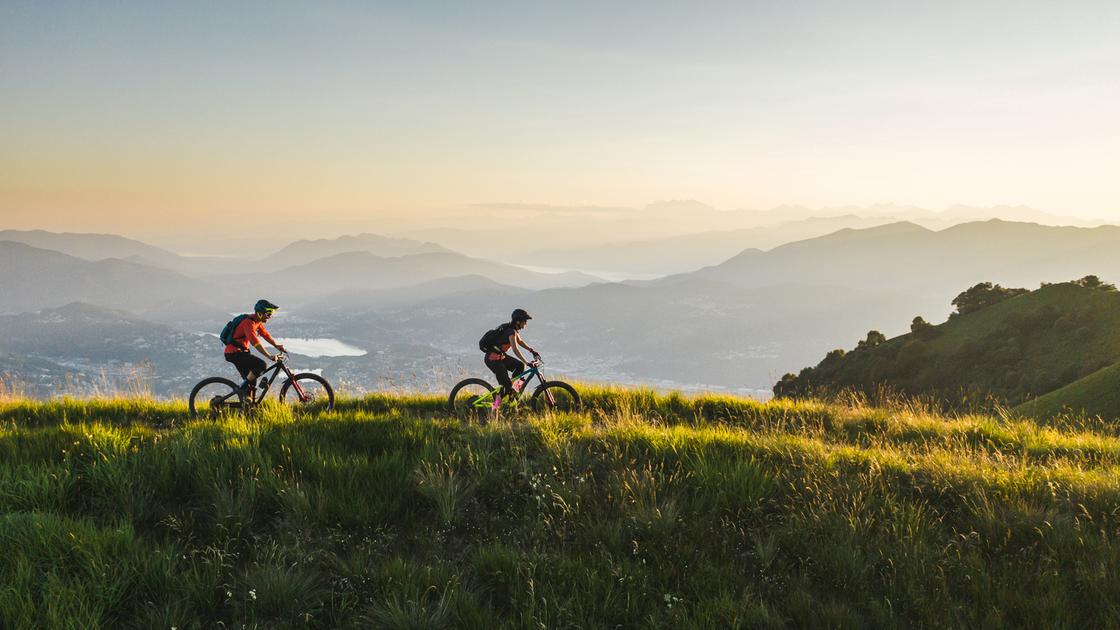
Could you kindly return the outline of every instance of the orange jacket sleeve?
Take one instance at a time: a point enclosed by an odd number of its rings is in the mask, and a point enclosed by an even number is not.
[[[260,336],[272,344],[277,345],[275,341],[268,331],[264,328],[263,323],[259,328]]]

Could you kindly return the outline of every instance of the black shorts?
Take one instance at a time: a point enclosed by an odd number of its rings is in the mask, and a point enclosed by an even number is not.
[[[253,355],[249,352],[234,352],[225,354],[225,360],[233,364],[236,368],[240,375],[245,379],[251,371],[255,376],[259,376],[266,370],[266,362],[262,359]]]
[[[511,372],[515,378],[524,371],[524,364],[519,360],[514,357],[508,355],[496,360],[489,359],[490,355],[489,353],[484,360],[485,365],[494,373],[500,385],[508,391],[512,388]]]

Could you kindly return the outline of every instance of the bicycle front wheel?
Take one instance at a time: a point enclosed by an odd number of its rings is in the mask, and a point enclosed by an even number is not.
[[[448,410],[451,414],[461,417],[472,417],[481,415],[488,410],[476,403],[488,400],[492,400],[491,393],[494,387],[482,379],[472,378],[461,381],[455,385],[449,396],[448,403]]]
[[[211,377],[199,382],[192,390],[189,397],[189,407],[191,419],[204,416],[210,419],[216,419],[224,414],[232,412],[240,412],[243,408],[240,390],[236,384],[229,380],[221,377]]]
[[[279,399],[282,404],[305,408],[317,407],[323,411],[329,411],[333,409],[334,401],[334,394],[333,389],[327,380],[321,376],[313,373],[300,373],[285,381],[279,393]]]
[[[533,410],[538,411],[579,412],[582,408],[582,401],[577,391],[570,385],[560,381],[548,381],[537,387],[533,394],[531,401]]]

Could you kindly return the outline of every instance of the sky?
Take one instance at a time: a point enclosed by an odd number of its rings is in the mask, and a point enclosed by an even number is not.
[[[923,206],[1023,204],[1055,213],[1120,221],[1120,188],[1115,185],[1120,146],[1120,2],[539,2],[77,3],[0,1],[0,228],[119,232],[134,235],[255,230],[280,225],[294,234],[358,227],[437,227],[441,218],[482,204],[511,203],[640,207],[656,200],[695,199],[721,209],[897,203]]]

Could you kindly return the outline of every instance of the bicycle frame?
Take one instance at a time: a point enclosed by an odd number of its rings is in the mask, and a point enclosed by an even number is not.
[[[537,378],[540,384],[544,384],[545,380],[540,372],[540,364],[531,366],[520,374],[514,380],[524,380],[525,384],[512,398],[509,403],[512,407],[518,405],[522,399],[526,390],[529,382],[533,377]],[[486,394],[473,401],[472,406],[481,409],[488,409],[492,407],[495,397],[499,395],[502,388],[498,386]],[[555,403],[552,393],[546,390],[545,394],[548,398],[550,405]]]
[[[253,405],[264,399],[271,386],[281,373],[284,373],[288,378],[296,394],[301,402],[307,402],[309,397],[294,378],[294,374],[287,366],[284,360],[280,359],[267,368],[263,373],[253,378],[257,382],[271,372],[271,376],[267,378],[263,387],[259,388],[256,393],[255,400],[247,401]],[[229,398],[235,395],[236,391],[231,393],[221,398],[218,402],[223,403]],[[244,379],[241,384],[242,387],[249,383],[248,379]]]

